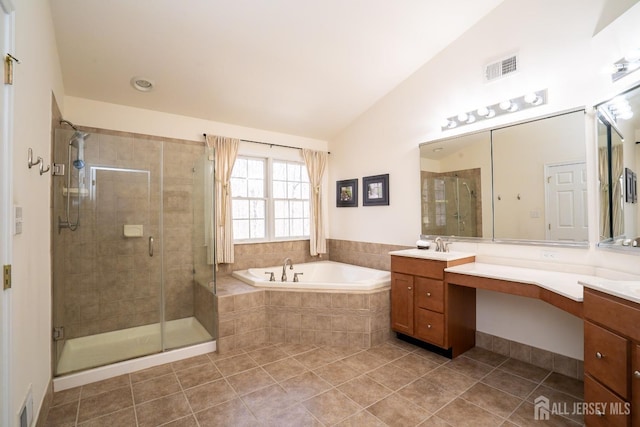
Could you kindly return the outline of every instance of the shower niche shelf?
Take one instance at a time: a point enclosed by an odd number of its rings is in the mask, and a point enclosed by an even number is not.
[[[63,187],[63,196],[65,197],[69,194],[73,195],[88,196],[89,192],[89,190],[85,188],[70,187],[72,188]]]

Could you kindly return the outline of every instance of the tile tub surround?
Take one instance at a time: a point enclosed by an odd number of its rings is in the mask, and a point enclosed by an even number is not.
[[[390,259],[389,252],[413,248],[413,247],[355,241],[328,239],[327,244],[330,260],[340,262],[387,271],[390,271]]]
[[[530,426],[539,424],[534,419],[534,399],[542,394],[561,406],[565,401],[568,407],[583,401],[582,382],[476,347],[452,361],[399,340],[392,339],[383,344],[366,350],[340,347],[291,344],[269,344],[223,354],[211,353],[136,372],[85,386],[54,393],[46,426],[110,425],[124,427],[168,425],[175,426],[245,425],[390,426]],[[583,423],[581,417],[552,415],[549,426],[578,426]]]
[[[217,342],[218,350],[222,353],[228,351],[247,348],[258,343],[286,343],[349,346],[360,348],[367,348],[385,341],[390,337],[390,306],[389,289],[366,293],[322,292],[315,292],[257,289],[227,275],[218,280],[217,308],[219,315],[219,334]]]

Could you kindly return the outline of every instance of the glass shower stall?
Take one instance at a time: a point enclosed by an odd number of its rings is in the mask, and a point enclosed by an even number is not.
[[[54,374],[58,376],[143,356],[214,340],[216,336],[214,305],[215,271],[208,261],[212,243],[209,237],[213,219],[212,194],[213,157],[202,144],[94,129],[79,129],[66,121],[54,132],[54,176],[52,186],[53,342]]]

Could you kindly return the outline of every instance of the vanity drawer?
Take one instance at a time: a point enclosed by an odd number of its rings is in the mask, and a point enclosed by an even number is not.
[[[629,384],[627,371],[628,361],[628,341],[624,338],[617,335],[588,321],[584,321],[584,334],[585,338],[584,365],[585,372],[597,379],[616,393],[626,399],[629,397]]]
[[[622,335],[629,337],[636,341],[640,341],[640,328],[637,327],[640,323],[640,309],[637,304],[618,298],[601,293],[585,287],[584,292],[584,318],[606,326],[606,327],[616,331]]]
[[[424,259],[420,259],[400,256],[391,256],[391,271],[396,272],[442,280],[444,277],[444,268],[446,268],[447,262]]]
[[[416,309],[415,329],[416,337],[420,339],[441,347],[444,347],[444,315],[436,312],[420,308]]]
[[[585,403],[589,405],[589,409],[585,415],[584,421],[587,426],[618,427],[627,427],[629,424],[629,416],[625,413],[629,408],[628,404],[588,375],[584,377],[585,391]]]
[[[444,309],[444,285],[443,281],[439,280],[430,279],[422,277],[415,277],[415,287],[416,305],[421,308],[438,312],[443,313]]]

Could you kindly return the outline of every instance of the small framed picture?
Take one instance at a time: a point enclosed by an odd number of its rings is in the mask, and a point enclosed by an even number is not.
[[[358,179],[349,179],[345,180],[337,181],[336,186],[336,207],[358,207]]]
[[[363,177],[363,206],[372,206],[389,205],[389,174]]]
[[[630,168],[625,168],[625,203],[634,203],[634,173]]]

